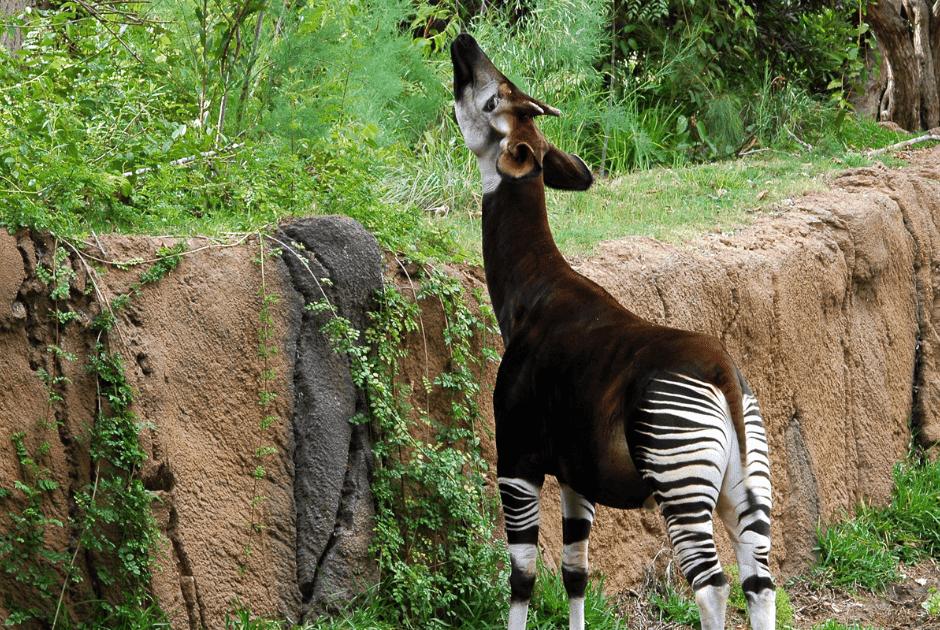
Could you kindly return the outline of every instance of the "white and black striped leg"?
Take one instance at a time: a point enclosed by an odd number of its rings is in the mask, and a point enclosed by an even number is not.
[[[510,584],[511,594],[508,626],[508,630],[525,630],[529,603],[535,582],[539,525],[541,478],[537,483],[520,478],[500,477],[498,481],[503,508],[511,563]]]
[[[747,390],[744,396],[744,410],[747,459],[744,470],[737,458],[731,458],[718,503],[718,512],[733,544],[738,562],[741,584],[748,603],[748,612],[752,630],[772,630],[775,626],[775,588],[768,564],[770,549],[770,515],[772,503],[767,441],[756,400]]]
[[[723,630],[726,606],[730,588],[721,568],[713,536],[712,514],[717,504],[723,476],[729,457],[729,434],[728,411],[724,396],[716,387],[705,382],[676,374],[654,380],[650,385],[633,427],[635,461],[651,488],[662,513],[682,571],[694,590],[704,630]]]
[[[695,600],[701,616],[702,630],[724,630],[726,607],[730,592],[730,586],[718,560],[713,534],[712,515],[714,503],[704,502],[694,512],[691,505],[685,504],[678,507],[663,503],[661,507],[666,519],[667,529],[678,559],[680,567],[695,592]]]
[[[595,510],[594,504],[565,484],[561,484],[561,503],[563,523],[563,552],[561,569],[565,587],[569,600],[569,630],[584,630],[584,604],[588,575],[588,541]]]

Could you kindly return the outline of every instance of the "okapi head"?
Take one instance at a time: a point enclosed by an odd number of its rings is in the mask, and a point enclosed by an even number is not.
[[[451,52],[454,69],[454,91],[457,120],[468,147],[478,157],[485,193],[494,191],[501,181],[522,182],[543,176],[545,185],[561,190],[586,190],[594,180],[589,168],[579,157],[561,151],[549,142],[535,124],[535,117],[542,115],[561,116],[559,110],[524,93],[498,70],[469,34],[463,33],[452,43]]]

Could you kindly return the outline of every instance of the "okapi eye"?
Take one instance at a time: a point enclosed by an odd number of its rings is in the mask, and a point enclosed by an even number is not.
[[[496,95],[495,95],[489,99],[483,107],[483,111],[488,113],[493,111],[497,104],[498,99]]]

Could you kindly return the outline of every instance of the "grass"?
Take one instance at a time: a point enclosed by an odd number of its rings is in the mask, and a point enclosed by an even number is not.
[[[904,462],[897,464],[894,469],[895,487],[891,504],[886,507],[858,506],[854,518],[819,527],[819,560],[815,572],[831,584],[875,591],[881,591],[888,582],[899,579],[899,566],[928,558],[940,559],[940,459],[931,460],[922,454],[915,452]]]
[[[668,584],[663,584],[663,592],[650,591],[648,598],[651,605],[659,611],[661,621],[667,621],[698,628],[701,624],[699,612],[693,599]],[[731,585],[727,609],[729,616],[734,609],[745,618],[747,617],[747,607],[746,598],[739,581],[737,565],[730,565],[724,569]],[[794,611],[788,594],[782,587],[778,587],[776,593],[776,629],[783,630],[790,627],[793,621]]]
[[[560,572],[553,572],[538,559],[536,584],[530,604],[527,626],[528,630],[551,630],[568,626],[569,618],[568,599]],[[397,626],[382,620],[394,618],[394,614],[383,610],[377,599],[369,598],[362,606],[344,611],[336,618],[322,617],[309,623],[303,628],[316,628],[320,630],[393,630]],[[594,630],[626,630],[627,622],[616,615],[615,608],[603,591],[604,579],[602,575],[594,575],[589,582],[585,600],[585,626]],[[481,629],[491,627],[486,624],[475,623],[472,619],[464,619],[462,628]],[[508,600],[500,602],[493,602],[493,606],[500,606],[506,609],[497,628],[505,627]],[[254,630],[256,626],[246,625],[229,630]]]
[[[650,592],[649,597],[649,602],[660,611],[660,621],[669,621],[680,624],[700,628],[701,624],[699,612],[694,601],[689,597],[682,594],[667,584],[664,586],[664,593]]]
[[[853,622],[847,626],[840,622],[835,620],[829,620],[823,623],[813,626],[812,630],[877,630],[874,626],[866,625],[864,626],[857,622]]]
[[[568,600],[560,570],[553,572],[546,567],[539,557],[535,589],[530,604],[527,626],[528,630],[551,630],[568,626],[569,618]],[[599,630],[618,630],[627,628],[626,620],[617,617],[613,605],[604,594],[603,589],[604,579],[603,575],[595,575],[589,581],[585,598],[585,623],[588,628]]]
[[[549,218],[558,247],[565,255],[590,256],[601,241],[628,236],[648,236],[678,245],[704,233],[734,231],[750,225],[757,213],[781,208],[785,200],[826,188],[825,179],[847,168],[868,166],[879,160],[892,167],[903,163],[889,156],[865,157],[862,148],[886,146],[913,135],[888,131],[871,122],[848,117],[839,136],[822,140],[810,153],[797,146],[717,162],[679,165],[618,174],[598,181],[585,193],[548,191]],[[385,171],[383,201],[424,212],[437,229],[450,234],[456,247],[454,257],[481,261],[479,176],[473,156],[465,149],[453,124],[448,122],[432,137],[428,137],[414,158]]]

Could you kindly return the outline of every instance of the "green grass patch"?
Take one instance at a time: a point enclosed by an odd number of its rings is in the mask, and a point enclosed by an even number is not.
[[[851,117],[844,121],[838,133],[823,139],[810,153],[795,144],[735,159],[699,164],[689,163],[616,174],[598,181],[586,192],[574,193],[549,190],[547,196],[549,219],[558,248],[566,255],[590,256],[601,241],[628,236],[648,236],[678,245],[706,233],[736,231],[752,223],[758,213],[785,209],[786,200],[797,198],[808,192],[826,190],[825,180],[848,168],[869,166],[879,160],[892,167],[903,163],[889,156],[868,157],[855,148],[870,146],[886,146],[913,135],[888,131],[876,124]],[[451,258],[481,260],[479,175],[475,158],[465,148],[453,123],[442,126],[436,139],[428,138],[414,158],[401,160],[387,170],[382,182],[384,202],[397,205],[406,213],[421,212],[440,234],[446,234],[452,244]],[[564,139],[554,139],[563,147]]]
[[[940,460],[931,460],[924,455],[915,454],[894,467],[895,487],[892,502],[886,507],[859,505],[854,518],[819,527],[819,560],[814,570],[834,585],[856,587],[879,591],[889,582],[900,578],[899,566],[928,558],[940,558]]]
[[[692,599],[667,584],[663,588],[663,593],[651,592],[648,597],[649,601],[660,613],[660,621],[667,621],[700,628],[701,624],[699,612],[695,603]]]
[[[530,606],[527,627],[531,630],[552,630],[569,626],[569,604],[560,570],[553,572],[538,558],[536,583]],[[618,630],[627,628],[626,620],[622,619],[617,616],[613,605],[603,591],[604,579],[603,574],[595,574],[589,581],[585,595],[585,626],[592,629],[603,630]]]

